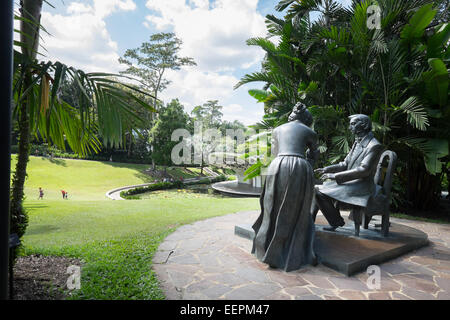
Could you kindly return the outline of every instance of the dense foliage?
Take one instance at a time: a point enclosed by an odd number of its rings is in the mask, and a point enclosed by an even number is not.
[[[171,138],[173,132],[178,129],[188,129],[189,115],[184,111],[184,107],[180,103],[178,99],[174,99],[165,106],[160,106],[158,117],[150,131],[149,138],[150,145],[152,145],[152,157],[157,164],[162,165],[172,165],[171,154],[172,149],[179,141],[172,141]]]
[[[372,120],[376,136],[387,148],[396,152],[399,157],[395,186],[395,204],[398,208],[431,209],[437,204],[441,191],[441,180],[449,165],[448,151],[450,112],[448,95],[449,76],[448,69],[450,28],[448,24],[448,1],[406,0],[353,1],[351,7],[345,8],[333,0],[281,0],[275,10],[286,12],[283,20],[270,14],[266,18],[268,37],[248,39],[247,44],[261,47],[266,52],[261,71],[244,76],[236,87],[252,82],[265,82],[264,88],[252,90],[248,92],[265,106],[265,115],[258,127],[273,128],[287,121],[287,117],[296,101],[302,101],[307,104],[315,119],[314,129],[320,136],[321,166],[342,160],[352,144],[351,136],[347,128],[349,115],[357,113],[368,114]],[[320,18],[313,23],[310,19],[310,12],[320,11]]]

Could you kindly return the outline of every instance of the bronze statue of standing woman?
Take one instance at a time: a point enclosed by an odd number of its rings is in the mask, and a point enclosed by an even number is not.
[[[289,122],[274,129],[272,136],[272,153],[275,157],[268,168],[263,191],[260,198],[261,213],[253,226],[255,233],[252,251],[259,260],[273,267],[290,271],[298,269],[305,265],[316,264],[317,260],[313,250],[314,226],[310,211],[314,193],[314,185],[313,164],[318,155],[317,144],[317,135],[310,127],[313,121],[311,114],[302,103],[297,103],[289,117]]]

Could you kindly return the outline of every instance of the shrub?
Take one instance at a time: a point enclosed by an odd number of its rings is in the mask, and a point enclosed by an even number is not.
[[[172,182],[158,182],[151,184],[147,186],[134,188],[126,191],[122,191],[120,194],[122,198],[129,199],[138,199],[140,198],[135,196],[135,195],[153,191],[160,190],[172,189],[176,188],[178,189],[183,188],[187,185],[208,184],[226,180],[226,176],[221,175],[211,179],[209,178],[204,178],[197,181],[187,183],[183,183],[180,179]]]

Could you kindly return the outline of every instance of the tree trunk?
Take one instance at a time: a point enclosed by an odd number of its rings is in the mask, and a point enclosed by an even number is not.
[[[20,0],[21,7],[20,11],[22,17],[27,20],[21,20],[20,26],[21,32],[20,38],[22,45],[22,54],[33,60],[36,58],[39,42],[39,26],[41,17],[41,13],[43,0]],[[35,22],[33,23],[27,22],[29,20]]]
[[[131,157],[132,147],[132,131],[130,127],[129,140],[128,152],[127,154],[129,159]]]
[[[26,175],[27,164],[29,159],[30,135],[30,131],[29,116],[27,110],[28,101],[26,100],[19,106],[20,114],[18,125],[19,130],[18,135],[18,152],[16,165],[12,183],[11,200],[11,233],[17,233],[20,238],[25,232],[28,219],[25,211],[23,207],[24,190],[24,186]],[[27,80],[25,84],[30,83]]]
[[[11,194],[11,233],[17,233],[20,238],[25,232],[27,224],[28,218],[23,207],[24,189],[24,185],[26,177],[27,164],[29,159],[30,139],[30,127],[29,112],[33,97],[33,90],[30,90],[27,97],[23,100],[19,106],[18,133],[18,152],[17,161],[12,183]],[[35,60],[39,41],[39,26],[35,25],[40,23],[41,12],[42,8],[42,0],[21,0],[21,16],[26,19],[21,21],[21,31],[22,53],[27,59],[31,61]],[[29,67],[28,70],[23,70],[24,78],[24,86],[22,92],[27,88],[32,85],[32,71]],[[35,23],[26,22],[30,20]],[[23,64],[21,67],[26,68]]]

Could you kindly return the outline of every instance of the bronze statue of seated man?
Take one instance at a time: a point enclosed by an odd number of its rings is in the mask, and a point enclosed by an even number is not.
[[[368,116],[361,114],[349,116],[350,120],[349,128],[355,137],[355,141],[350,152],[346,157],[343,162],[323,168],[316,169],[315,172],[322,174],[321,179],[330,181],[326,181],[321,185],[315,185],[315,204],[321,211],[331,226],[323,229],[333,231],[337,228],[345,225],[345,222],[340,213],[339,209],[335,204],[341,202],[355,206],[366,207],[371,196],[375,194],[376,188],[374,181],[374,176],[376,172],[379,159],[384,149],[383,145],[379,143],[373,134],[371,121]]]

